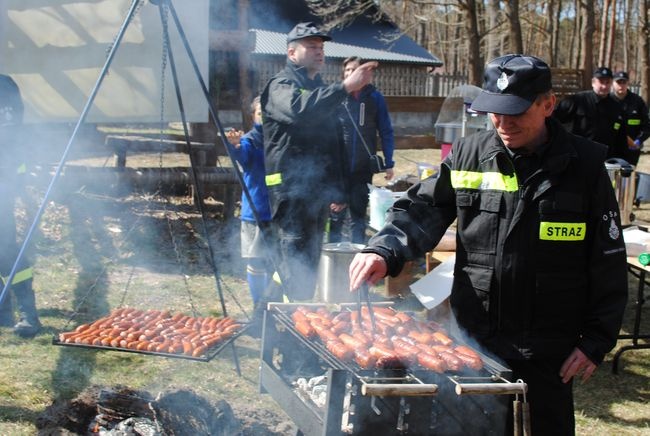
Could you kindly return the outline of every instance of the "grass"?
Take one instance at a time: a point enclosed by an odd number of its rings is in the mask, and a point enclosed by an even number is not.
[[[259,340],[243,337],[236,342],[242,377],[237,377],[231,350],[227,348],[211,362],[205,363],[124,353],[88,350],[52,345],[52,337],[59,332],[100,317],[111,309],[124,305],[141,308],[167,308],[188,313],[219,315],[221,311],[214,279],[200,236],[202,232],[197,215],[182,200],[167,206],[135,196],[118,198],[78,191],[58,193],[44,215],[31,250],[35,263],[35,286],[40,317],[46,328],[33,340],[18,339],[5,327],[0,332],[0,435],[31,435],[37,432],[35,423],[40,414],[55,401],[73,398],[90,385],[111,386],[119,384],[156,393],[170,387],[187,388],[211,400],[225,399],[232,405],[238,418],[245,421],[264,420],[271,434],[286,434],[286,427],[273,428],[288,419],[272,398],[258,393]],[[650,349],[623,353],[618,376],[611,373],[611,353],[589,383],[575,385],[577,433],[599,435],[609,434],[632,435],[650,434]],[[244,319],[251,306],[236,237],[238,225],[223,222],[218,207],[210,207],[208,223],[215,247],[227,308],[231,315]],[[398,174],[416,171],[415,161],[437,162],[438,152],[434,150],[406,150],[397,152]],[[642,330],[650,333],[650,308],[646,304]],[[629,309],[623,330],[629,332],[633,326]],[[645,207],[639,210],[639,218],[650,217],[650,211]],[[636,288],[636,279],[630,278],[631,302]]]

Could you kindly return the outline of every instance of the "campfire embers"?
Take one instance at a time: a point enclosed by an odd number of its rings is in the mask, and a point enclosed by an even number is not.
[[[48,408],[37,420],[38,434],[61,434],[62,429],[79,434],[126,435],[145,435],[149,436],[164,435],[181,435],[194,434],[226,435],[239,434],[242,426],[235,417],[229,404],[223,400],[213,403],[188,390],[175,390],[162,393],[155,399],[147,392],[121,387],[103,389],[94,387],[85,391],[73,400],[56,403]]]

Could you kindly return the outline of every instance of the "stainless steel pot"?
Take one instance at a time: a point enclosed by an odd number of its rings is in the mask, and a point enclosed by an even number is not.
[[[355,295],[349,291],[349,266],[353,258],[365,245],[360,244],[356,244],[349,242],[341,242],[337,243],[329,243],[323,245],[319,266],[318,287],[318,292],[320,300],[328,303],[339,303],[356,301]]]
[[[604,163],[611,180],[619,206],[621,220],[621,224],[625,226],[631,224],[635,217],[632,211],[635,199],[635,175],[634,166],[622,159],[618,158],[611,158]]]

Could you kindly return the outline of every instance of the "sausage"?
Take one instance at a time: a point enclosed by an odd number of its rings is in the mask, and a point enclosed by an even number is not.
[[[420,343],[429,344],[432,342],[432,337],[429,333],[424,333],[413,330],[408,333],[408,336]]]
[[[201,356],[205,354],[207,350],[207,347],[205,346],[198,346],[193,350],[192,355],[193,357],[197,357]]]
[[[462,360],[458,358],[456,354],[452,352],[443,351],[437,354],[445,363],[448,369],[454,371],[459,371],[463,368],[464,364]]]
[[[194,346],[191,342],[187,341],[182,341],[183,349],[183,354],[189,355],[191,356],[193,351],[195,347]]]
[[[354,355],[353,350],[348,347],[340,341],[330,341],[326,344],[326,348],[338,359],[342,361],[348,361],[352,359]]]
[[[474,350],[468,346],[461,345],[454,347],[454,351],[460,354],[462,354],[479,359],[481,359],[480,355]]]
[[[395,349],[401,349],[407,351],[412,354],[419,354],[421,351],[418,347],[400,339],[399,337],[393,336],[392,338],[391,336],[391,341]]]
[[[184,348],[182,342],[180,341],[176,341],[172,342],[168,349],[169,353],[178,354],[178,353],[182,353]]]
[[[316,332],[312,325],[310,324],[306,321],[299,321],[295,323],[295,327],[298,332],[303,336],[307,338],[311,338],[315,336]]]
[[[350,322],[341,320],[333,324],[332,328],[331,329],[333,333],[337,334],[337,335],[350,329]]]
[[[292,319],[295,323],[302,322],[309,322],[309,320],[305,315],[303,312],[297,310],[292,313]]]
[[[478,371],[483,368],[483,363],[481,358],[477,356],[475,357],[464,354],[463,353],[455,352],[455,356],[461,360],[464,365],[473,370]]]
[[[432,370],[438,373],[444,372],[447,368],[444,360],[434,355],[422,352],[417,355],[418,364],[424,368]]]
[[[375,366],[377,359],[367,350],[362,348],[354,349],[354,360],[360,367],[365,369],[369,369]]]
[[[336,325],[338,322],[343,321],[350,322],[352,317],[350,312],[341,312],[339,313],[333,317],[331,321]]]
[[[378,359],[384,357],[395,357],[394,351],[390,348],[382,344],[376,342],[368,349],[369,353]]]
[[[394,316],[400,320],[402,324],[409,324],[413,322],[414,321],[412,317],[409,315],[403,312],[396,312]]]
[[[450,346],[453,344],[453,340],[446,335],[440,331],[436,331],[438,332],[435,332],[431,335],[434,341],[443,345]]]
[[[342,343],[351,348],[355,350],[361,348],[368,348],[368,342],[357,337],[358,336],[353,336],[346,333],[341,333],[338,337]]]

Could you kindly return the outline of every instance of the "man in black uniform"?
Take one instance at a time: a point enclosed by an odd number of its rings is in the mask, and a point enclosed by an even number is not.
[[[616,157],[623,158],[627,148],[625,129],[622,110],[620,104],[610,95],[610,91],[613,77],[612,71],[606,67],[600,67],[594,71],[591,82],[592,90],[584,91],[565,97],[557,106],[553,114],[561,123],[568,124],[567,128],[570,132],[608,146],[608,157]]]
[[[406,261],[419,258],[435,247],[449,225],[457,219],[457,252],[450,302],[458,324],[488,352],[501,358],[513,371],[513,379],[522,379],[528,383],[532,430],[536,435],[570,435],[574,433],[572,378],[581,374],[586,381],[616,342],[627,298],[626,256],[616,199],[605,167],[606,147],[568,132],[551,117],[555,103],[549,66],[538,58],[520,55],[508,55],[489,61],[484,74],[484,91],[472,102],[472,110],[488,112],[495,129],[458,139],[441,165],[439,177],[426,179],[408,190],[389,211],[386,223],[350,265],[350,284],[353,291],[365,282],[375,283],[385,275],[397,276]]]
[[[350,92],[356,91],[371,82],[376,62],[364,64],[342,82],[325,85],[319,73],[324,64],[324,42],[332,39],[310,22],[297,24],[287,36],[287,66],[269,81],[261,96],[263,124],[266,182],[269,192],[271,207],[271,228],[278,251],[277,262],[278,274],[274,274],[273,281],[260,303],[282,299],[282,291],[290,301],[312,299],[315,289],[316,275],[324,234],[325,223],[329,210],[337,212],[345,207],[343,173],[345,157],[337,114],[341,104]]]
[[[24,184],[22,179],[26,169],[21,157],[24,153],[23,146],[20,135],[23,116],[23,104],[18,86],[9,76],[0,75],[0,288],[4,288],[18,253],[14,212],[15,202],[19,190]],[[42,328],[36,310],[34,293],[32,286],[32,269],[25,261],[21,261],[9,289],[13,291],[19,312],[19,321],[14,326],[14,333],[24,337],[32,337]],[[7,291],[0,306],[0,325],[8,326],[13,324],[14,320],[11,296]]]
[[[628,89],[629,76],[627,72],[623,71],[619,71],[614,74],[614,80],[612,90],[612,97],[621,104],[623,111],[627,137],[626,136],[627,150],[625,150],[624,159],[633,165],[637,165],[644,142],[650,135],[650,122],[647,105],[641,97]]]

